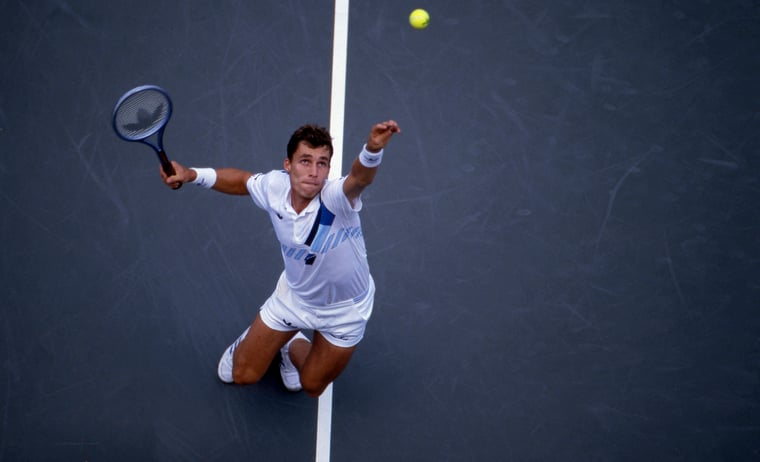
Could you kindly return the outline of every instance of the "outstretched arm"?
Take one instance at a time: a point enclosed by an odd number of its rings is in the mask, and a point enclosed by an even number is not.
[[[377,124],[372,127],[366,144],[361,154],[353,161],[350,172],[344,182],[343,189],[346,196],[353,206],[355,200],[359,197],[363,190],[372,183],[376,174],[384,148],[395,133],[400,133],[401,129],[394,120],[389,120]]]
[[[229,168],[223,168],[221,169],[214,169],[215,177],[212,188],[217,191],[228,194],[235,195],[248,195],[246,183],[253,173],[239,169]],[[181,184],[194,182],[197,178],[197,171],[191,168],[187,168],[172,159],[171,162],[176,174],[172,176],[168,176],[160,169],[161,177],[166,185],[175,190]]]

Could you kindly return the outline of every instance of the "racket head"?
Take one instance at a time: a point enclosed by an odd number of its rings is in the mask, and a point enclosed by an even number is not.
[[[113,111],[113,128],[119,137],[127,141],[145,141],[147,138],[163,130],[172,115],[172,103],[167,92],[160,87],[153,85],[143,85],[127,91],[117,102]],[[159,133],[159,150],[163,150]]]

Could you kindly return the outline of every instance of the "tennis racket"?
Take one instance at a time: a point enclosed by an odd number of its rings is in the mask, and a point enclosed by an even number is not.
[[[163,171],[168,176],[173,176],[175,172],[163,148],[163,134],[172,113],[172,103],[167,92],[163,89],[154,85],[144,85],[132,89],[125,93],[118,101],[113,112],[113,127],[118,136],[126,141],[141,142],[154,149],[160,161]],[[155,137],[155,141],[150,141],[151,137]]]

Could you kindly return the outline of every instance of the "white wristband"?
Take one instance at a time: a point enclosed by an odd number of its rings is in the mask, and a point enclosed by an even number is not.
[[[370,168],[374,168],[379,166],[382,160],[383,155],[384,151],[383,149],[376,153],[372,153],[368,151],[365,144],[358,158],[360,163],[364,166]]]
[[[209,189],[213,187],[216,182],[217,178],[217,174],[215,169],[211,168],[190,168],[197,173],[197,178],[191,182],[204,188]]]

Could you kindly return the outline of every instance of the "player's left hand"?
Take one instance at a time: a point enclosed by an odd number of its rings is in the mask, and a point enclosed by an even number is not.
[[[377,124],[372,127],[370,133],[367,143],[367,150],[370,152],[378,152],[385,147],[395,133],[399,133],[402,131],[395,120],[388,120]]]

